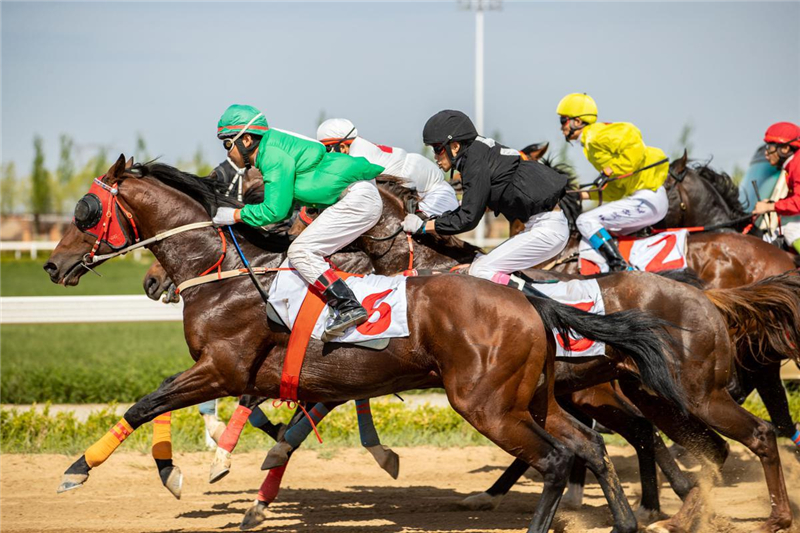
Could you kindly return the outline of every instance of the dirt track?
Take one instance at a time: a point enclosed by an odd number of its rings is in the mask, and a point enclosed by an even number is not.
[[[260,530],[276,532],[369,532],[390,533],[427,531],[450,532],[523,532],[527,527],[540,485],[538,479],[524,479],[494,512],[461,511],[455,504],[465,495],[487,488],[511,460],[504,453],[490,447],[455,449],[417,448],[396,449],[401,457],[400,479],[394,482],[360,449],[337,450],[335,458],[326,459],[312,451],[298,451],[284,477],[284,489],[272,507],[271,517]],[[4,455],[0,458],[2,502],[0,529],[5,532],[201,532],[237,531],[243,513],[255,497],[263,476],[259,468],[263,453],[235,454],[232,474],[215,485],[206,483],[211,452],[176,455],[185,477],[182,501],[176,501],[160,484],[150,456],[134,453],[119,453],[93,472],[85,487],[59,496],[55,493],[61,474],[74,458],[56,455]],[[714,521],[714,531],[738,532],[751,530],[770,510],[760,464],[737,444],[723,472],[722,485],[714,489],[712,496],[718,516]],[[610,531],[611,521],[601,491],[591,477],[582,511],[558,511],[555,522],[555,530],[568,533]],[[632,448],[609,448],[626,491],[633,505],[639,490]],[[796,522],[800,522],[800,463],[784,451],[782,455],[789,493],[794,502]],[[679,502],[666,485],[662,491],[663,508],[669,513],[676,512]]]

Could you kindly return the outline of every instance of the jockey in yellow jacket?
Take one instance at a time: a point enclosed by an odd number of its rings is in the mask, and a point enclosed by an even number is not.
[[[557,107],[563,133],[567,141],[580,140],[586,158],[599,172],[610,178],[628,175],[608,183],[601,196],[605,203],[579,216],[576,222],[579,231],[586,240],[606,258],[611,270],[627,270],[632,269],[623,258],[609,232],[623,235],[635,232],[660,221],[666,216],[668,208],[667,195],[663,185],[668,175],[668,161],[662,150],[644,145],[641,133],[633,124],[623,122],[613,123],[597,123],[597,106],[591,97],[583,93],[574,93],[562,98]],[[597,193],[583,193],[582,199],[597,198]]]

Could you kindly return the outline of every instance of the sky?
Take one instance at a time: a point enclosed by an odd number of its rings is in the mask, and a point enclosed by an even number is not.
[[[314,136],[320,115],[349,118],[369,141],[420,151],[423,124],[433,113],[449,107],[474,115],[475,13],[459,8],[456,2],[337,2],[245,3],[0,2],[0,76],[2,135],[0,147],[3,162],[15,161],[20,176],[31,171],[34,134],[43,136],[48,168],[56,168],[59,134],[71,135],[80,149],[78,163],[85,162],[102,144],[112,156],[134,153],[136,135],[143,135],[150,153],[172,164],[201,148],[209,162],[223,161],[225,154],[215,136],[217,119],[230,103],[249,103],[261,109],[272,126]],[[556,148],[562,144],[555,108],[561,97],[571,92],[587,92],[598,102],[600,121],[630,121],[641,129],[646,143],[673,153],[683,126],[693,124],[693,158],[713,160],[715,165],[729,171],[737,164],[745,168],[768,125],[781,120],[800,122],[800,1],[788,2],[617,2],[503,2],[502,10],[485,12],[485,136],[499,132],[502,143],[518,148],[535,141],[550,140]],[[586,179],[595,177],[576,145],[568,153]]]

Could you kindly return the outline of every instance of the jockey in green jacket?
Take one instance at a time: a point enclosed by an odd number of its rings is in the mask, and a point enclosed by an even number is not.
[[[243,222],[253,226],[261,226],[282,221],[291,216],[293,204],[326,209],[292,242],[287,254],[292,267],[323,296],[334,313],[333,320],[326,323],[326,332],[330,337],[341,336],[349,327],[364,323],[368,318],[367,313],[349,288],[326,263],[325,259],[354,240],[377,223],[382,213],[382,203],[374,178],[383,172],[383,167],[369,163],[366,159],[337,153],[328,153],[321,143],[285,132],[270,129],[265,118],[258,109],[247,105],[231,105],[219,119],[217,137],[222,139],[229,158],[234,164],[245,169],[254,166],[262,173],[264,184],[264,201],[260,204],[249,204],[240,209],[219,208],[214,218],[215,224],[226,225]]]

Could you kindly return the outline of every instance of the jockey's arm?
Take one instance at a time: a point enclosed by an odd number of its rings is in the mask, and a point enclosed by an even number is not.
[[[257,165],[262,174],[264,185],[264,201],[259,204],[247,204],[240,210],[239,215],[242,221],[253,226],[262,226],[282,221],[288,216],[292,207],[294,198],[295,164],[294,160],[282,150],[272,147],[263,147],[264,153],[258,155]]]
[[[461,206],[455,210],[444,214],[435,220],[426,223],[426,231],[432,230],[439,234],[448,235],[458,234],[472,230],[477,226],[485,212],[490,196],[491,185],[489,168],[484,160],[472,162],[467,160],[467,168],[462,169],[462,180],[463,192]]]
[[[592,139],[590,148],[594,153],[594,158],[601,166],[597,169],[609,176],[619,176],[633,172],[643,165],[646,155],[646,147],[642,139],[641,134],[637,128],[631,124],[621,123],[614,128],[606,129]]]

